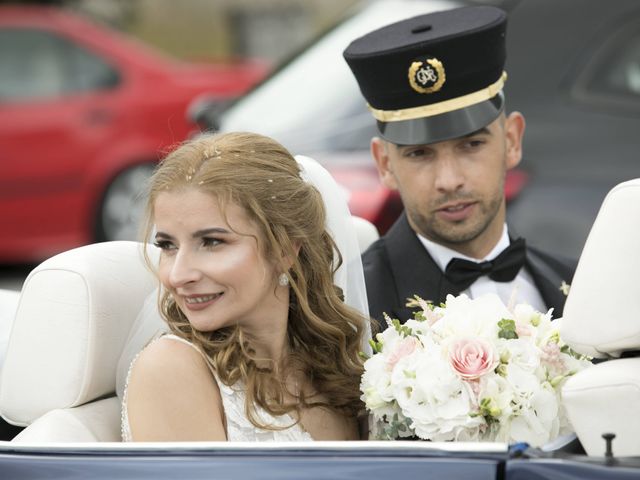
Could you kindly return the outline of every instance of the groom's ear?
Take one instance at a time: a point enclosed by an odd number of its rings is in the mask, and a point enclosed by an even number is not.
[[[372,157],[375,161],[381,182],[387,187],[393,190],[397,190],[397,183],[392,169],[391,160],[389,153],[390,145],[386,141],[379,137],[374,137],[371,141],[370,149]]]

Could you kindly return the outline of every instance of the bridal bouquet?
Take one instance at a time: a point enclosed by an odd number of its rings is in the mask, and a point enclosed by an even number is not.
[[[417,297],[414,304],[422,309],[402,326],[398,320],[387,319],[389,326],[372,341],[373,355],[366,361],[361,383],[362,398],[371,414],[373,425],[373,436],[380,439],[411,437],[435,441],[475,441],[526,442],[533,446],[539,446],[571,430],[561,402],[560,390],[567,377],[590,365],[589,359],[572,351],[561,341],[556,323],[551,323],[551,311],[542,313],[525,304],[519,304],[511,309],[507,308],[497,295],[489,294],[473,299],[461,294],[457,297],[449,295],[442,306],[434,306]]]

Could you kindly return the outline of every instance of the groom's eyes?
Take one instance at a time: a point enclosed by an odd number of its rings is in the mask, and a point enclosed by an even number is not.
[[[415,147],[417,148],[406,149],[401,153],[403,157],[411,159],[416,159],[429,157],[433,157],[433,150],[429,148],[425,147]]]

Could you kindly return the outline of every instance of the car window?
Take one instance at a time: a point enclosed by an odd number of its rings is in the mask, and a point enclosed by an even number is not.
[[[617,33],[599,39],[600,47],[596,51],[595,55],[591,55],[577,79],[574,91],[575,97],[587,103],[618,107],[628,110],[640,111],[640,21],[636,12],[633,21],[615,29],[609,29]]]
[[[54,97],[74,92],[111,88],[119,82],[117,71],[93,54],[64,38],[50,33],[34,29],[11,29],[0,30],[0,101],[27,100]]]
[[[640,95],[640,32],[635,32],[634,38],[630,39],[618,48],[613,49],[615,56],[609,59],[608,65],[604,63],[599,69],[598,67],[591,83],[591,89],[605,93],[639,97]]]
[[[451,8],[460,5],[454,1],[386,1],[364,2],[365,8],[337,27],[264,83],[224,112],[220,120],[220,126],[223,131],[247,130],[271,136],[296,153],[309,154],[320,151],[368,149],[370,139],[375,133],[375,123],[368,110],[355,80],[342,56],[343,51],[351,41],[375,28],[405,18],[431,11]]]

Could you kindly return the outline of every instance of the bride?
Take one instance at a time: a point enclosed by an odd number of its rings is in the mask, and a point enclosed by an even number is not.
[[[145,239],[153,235],[161,258],[155,269],[161,284],[160,310],[171,332],[150,343],[131,363],[123,400],[123,439],[139,441],[183,441],[350,440],[359,439],[357,417],[363,410],[358,386],[363,369],[360,354],[370,334],[361,269],[342,265],[341,253],[326,226],[325,204],[317,188],[304,179],[311,179],[320,187],[334,190],[328,210],[333,217],[341,206],[328,173],[309,159],[295,159],[277,142],[256,134],[234,133],[199,137],[182,145],[164,159],[150,181]],[[336,239],[345,233],[334,223]],[[341,220],[350,217],[344,204]]]

